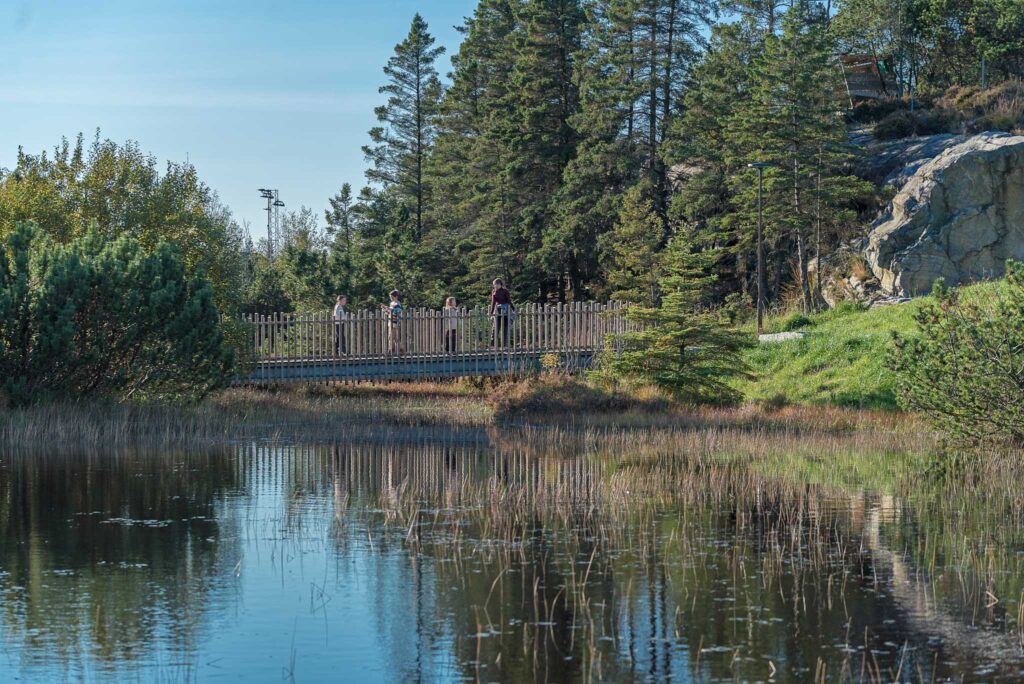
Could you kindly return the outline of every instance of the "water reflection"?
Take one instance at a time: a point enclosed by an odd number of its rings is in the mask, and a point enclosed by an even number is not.
[[[814,456],[766,463],[722,443],[720,453],[679,454],[673,437],[626,444],[621,435],[403,431],[385,439],[312,446],[247,445],[201,453],[110,453],[59,456],[15,455],[0,462],[0,633],[4,646],[0,677],[64,679],[399,680],[641,680],[904,681],[1017,679],[1021,675],[1022,499],[1012,480],[970,482],[986,475],[971,464],[956,473],[923,477],[914,457],[885,454],[885,477],[820,478]]]

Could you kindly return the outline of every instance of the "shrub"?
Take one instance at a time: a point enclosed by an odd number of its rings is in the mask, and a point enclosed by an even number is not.
[[[784,318],[780,325],[782,332],[787,332],[794,331],[813,325],[813,321],[808,316],[798,312],[790,314]]]
[[[976,443],[993,438],[1005,438],[1024,444],[1024,365],[1021,360],[1024,349],[1024,265],[1010,260],[1007,265],[1006,286],[994,297],[961,301],[960,290],[946,288],[940,279],[933,290],[935,301],[921,308],[914,317],[920,335],[908,338],[896,334],[888,364],[897,374],[899,399],[905,408],[923,412],[941,429],[953,437]]]
[[[983,90],[976,87],[960,87],[954,86],[947,90],[939,102],[944,109],[957,112],[961,117],[968,120],[966,127],[968,133],[972,134],[988,130],[1013,131],[1021,127],[1024,122],[1024,82],[1016,79],[1012,79]]]
[[[941,107],[918,111],[915,115],[916,119],[916,135],[930,135],[957,132],[960,121],[956,113]]]
[[[891,114],[883,118],[874,128],[873,133],[874,137],[879,140],[890,140],[911,136],[914,130],[914,115],[908,111],[899,111]]]
[[[866,310],[866,306],[862,302],[846,300],[848,301],[839,301],[833,309],[833,316],[836,317],[848,315],[862,312]]]
[[[881,140],[890,140],[902,138],[914,135],[930,135],[955,131],[959,125],[959,118],[955,112],[940,108],[933,108],[912,113],[906,110],[895,112],[887,116],[878,123],[873,130],[874,138]]]
[[[905,100],[894,98],[876,100],[868,100],[857,103],[853,108],[850,114],[850,119],[856,123],[874,123],[879,121],[895,112],[907,110],[910,104]]]
[[[76,399],[97,396],[119,398],[198,398],[227,382],[233,358],[224,342],[210,284],[199,278],[188,279],[180,254],[165,242],[146,252],[134,238],[105,239],[95,229],[63,246],[42,235],[32,224],[21,223],[0,245],[0,385],[12,404],[19,405],[50,399]]]
[[[1016,130],[1020,122],[1017,115],[1002,113],[992,113],[980,117],[971,122],[968,128],[968,132],[972,134],[980,133],[986,131],[996,131],[1011,132]]]

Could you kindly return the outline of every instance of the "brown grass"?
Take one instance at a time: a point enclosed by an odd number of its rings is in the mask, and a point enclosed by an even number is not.
[[[819,407],[787,407],[745,406],[737,408],[688,407],[671,402],[652,388],[606,389],[576,379],[557,376],[502,383],[489,387],[464,383],[409,383],[380,386],[313,386],[276,390],[232,389],[213,396],[195,407],[147,403],[69,403],[0,410],[0,446],[89,447],[199,445],[244,440],[273,441],[315,441],[355,436],[366,432],[428,427],[483,427],[495,424],[562,426],[578,429],[629,429],[737,430],[747,432],[844,434],[857,433],[927,433],[919,419],[906,414]]]

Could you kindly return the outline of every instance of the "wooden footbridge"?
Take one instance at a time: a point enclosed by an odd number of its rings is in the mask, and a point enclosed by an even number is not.
[[[601,350],[618,350],[622,333],[634,326],[626,318],[624,304],[577,303],[552,305],[525,304],[519,307],[513,316],[489,316],[484,306],[441,311],[421,308],[408,309],[394,317],[385,311],[363,310],[349,313],[340,323],[328,311],[314,314],[279,314],[246,317],[251,333],[253,355],[247,372],[236,381],[240,384],[269,384],[303,382],[375,382],[442,379],[479,376],[517,375],[547,366],[573,370],[590,367]]]

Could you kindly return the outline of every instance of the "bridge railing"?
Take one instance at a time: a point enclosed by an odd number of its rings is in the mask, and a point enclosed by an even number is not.
[[[601,303],[576,302],[567,304],[521,304],[508,318],[488,315],[486,307],[462,308],[451,310],[408,308],[396,316],[381,310],[364,310],[349,312],[343,321],[335,321],[331,311],[303,314],[247,315],[257,368],[270,365],[292,364],[343,363],[347,361],[385,361],[436,359],[504,354],[536,356],[546,354],[592,354],[602,349],[608,341],[633,327],[625,316],[625,305],[617,302]]]

